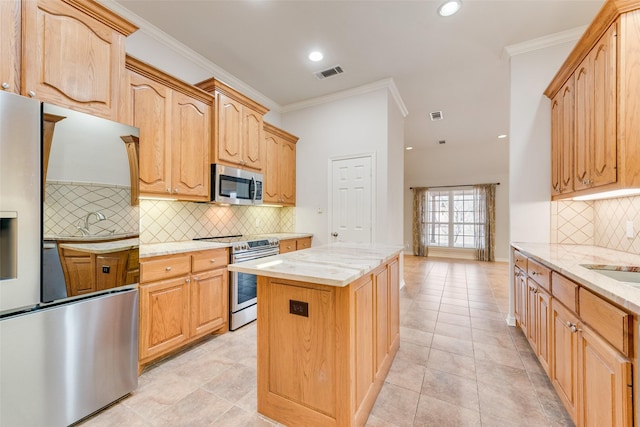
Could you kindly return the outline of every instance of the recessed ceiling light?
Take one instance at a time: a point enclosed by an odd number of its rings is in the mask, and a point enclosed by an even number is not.
[[[462,1],[460,0],[449,0],[442,4],[438,9],[438,14],[443,17],[447,17],[452,15],[459,11],[460,7],[461,9]]]
[[[497,136],[499,137],[497,138],[502,139],[507,138],[507,135],[506,134],[502,134]]]
[[[310,61],[316,62],[320,61],[323,59],[323,55],[321,52],[317,51],[314,51],[310,53],[308,57]]]
[[[409,146],[404,149],[406,150],[409,151],[407,150],[411,150],[414,148],[411,146]]]

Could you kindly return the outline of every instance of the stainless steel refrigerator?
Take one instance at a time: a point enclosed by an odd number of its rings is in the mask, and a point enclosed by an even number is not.
[[[74,423],[129,393],[137,387],[138,333],[138,292],[136,283],[82,296],[70,296],[63,290],[51,298],[42,296],[60,278],[59,274],[43,274],[43,229],[42,122],[44,105],[35,100],[0,91],[0,425],[4,427],[49,426],[64,426]],[[131,133],[137,133],[137,128],[131,128]]]

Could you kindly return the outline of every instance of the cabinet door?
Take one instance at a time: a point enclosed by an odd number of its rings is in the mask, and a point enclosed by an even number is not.
[[[537,354],[537,334],[538,336],[537,328],[538,328],[536,316],[537,315],[536,310],[537,297],[538,287],[533,280],[526,278],[527,286],[527,290],[525,311],[526,323],[527,327],[526,332],[526,336],[535,353]]]
[[[145,284],[140,286],[139,358],[143,359],[154,356],[158,356],[168,352],[186,342],[189,336],[189,278],[185,276],[173,279]]]
[[[227,268],[192,275],[191,288],[191,337],[202,335],[224,327],[227,322],[228,314],[228,289],[229,285]]]
[[[515,301],[515,315],[518,325],[527,337],[526,299],[527,293],[526,274],[520,269],[515,267],[514,271]]]
[[[551,312],[550,295],[539,287],[536,296],[536,324],[537,336],[536,340],[537,344],[537,356],[544,370],[549,374],[551,357],[550,344],[551,335],[550,331],[552,315]]]
[[[573,174],[574,126],[574,82],[573,75],[561,89],[552,101],[552,194],[557,195],[573,191]]]
[[[617,109],[616,105],[617,83],[616,24],[614,23],[595,46],[590,54],[591,60],[593,89],[592,132],[590,151],[592,173],[590,186],[598,186],[616,182],[617,178],[617,138]]]
[[[139,153],[139,170],[140,190],[141,194],[155,194],[166,195],[170,194],[171,178],[171,90],[159,83],[133,72],[129,70],[129,92],[128,97],[129,123],[139,128],[140,132]]]
[[[98,20],[59,0],[23,1],[23,36],[22,93],[26,95],[33,92],[38,99],[117,121],[120,94],[121,73],[124,68],[125,47],[124,36]]]
[[[257,170],[261,170],[263,166],[264,147],[263,126],[263,115],[246,107],[242,107],[242,154],[243,166]]]
[[[580,362],[579,376],[580,390],[580,400],[578,418],[578,425],[587,427],[612,426],[620,427],[632,425],[632,387],[631,362],[624,357],[587,327],[582,325],[583,330],[580,334],[579,356]]]
[[[242,123],[242,105],[238,102],[221,93],[216,93],[216,98],[217,108],[216,127],[215,131],[217,135],[217,161],[226,162],[233,164],[241,164],[242,160],[242,135],[241,131]]]
[[[279,177],[281,173],[280,168],[280,163],[281,151],[283,142],[280,138],[268,132],[265,132],[265,167],[264,174],[263,201],[266,203],[281,203],[280,190],[280,184]]]
[[[2,0],[0,3],[0,90],[7,90],[18,94],[20,90],[21,37],[21,0]]]
[[[171,181],[172,185],[172,194],[182,200],[209,201],[209,177],[210,173],[209,150],[211,139],[210,131],[211,127],[210,119],[211,115],[210,107],[204,103],[179,92],[173,92],[172,99],[172,161]]]
[[[591,69],[589,64],[591,57],[587,56],[575,72],[575,125],[576,129],[575,133],[574,168],[574,186],[575,190],[581,190],[589,187],[589,166],[590,162],[589,147],[589,142],[591,138],[592,99],[593,95]]]
[[[65,255],[63,267],[67,288],[68,296],[76,296],[89,293],[96,291],[95,280],[95,266],[94,261],[90,255]]]
[[[279,172],[280,195],[282,203],[288,205],[295,205],[296,199],[296,144],[283,141],[281,149]]]
[[[96,286],[97,290],[101,290],[110,289],[115,287],[122,286],[126,283],[127,265],[129,251],[123,251],[114,253],[100,254],[96,255]]]
[[[551,300],[551,321],[550,336],[552,349],[550,365],[550,378],[552,383],[569,414],[575,423],[577,420],[578,388],[578,335],[576,331],[572,330],[572,326],[578,324],[577,317],[555,299]]]

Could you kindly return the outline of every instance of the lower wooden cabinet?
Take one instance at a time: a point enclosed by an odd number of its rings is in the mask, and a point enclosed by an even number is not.
[[[516,266],[513,275],[515,313],[518,325],[522,329],[542,366],[548,374],[557,394],[577,426],[612,426],[621,427],[634,425],[633,378],[633,366],[637,359],[633,359],[637,333],[637,319],[632,315],[556,272],[550,272],[543,277],[550,278],[547,288],[550,293]]]
[[[303,237],[305,238],[292,239],[280,240],[279,245],[279,253],[281,254],[298,250],[309,248],[311,247],[312,237]]]
[[[164,356],[209,333],[225,333],[228,329],[228,248],[217,249],[148,258],[141,260],[139,343],[139,371],[141,372],[145,365]]]

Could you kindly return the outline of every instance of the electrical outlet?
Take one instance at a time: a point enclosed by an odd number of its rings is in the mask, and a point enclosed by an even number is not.
[[[634,226],[633,221],[629,220],[626,223],[626,237],[630,239],[634,238]]]
[[[259,227],[260,225],[260,219],[261,218],[257,217],[255,219],[255,227]]]

